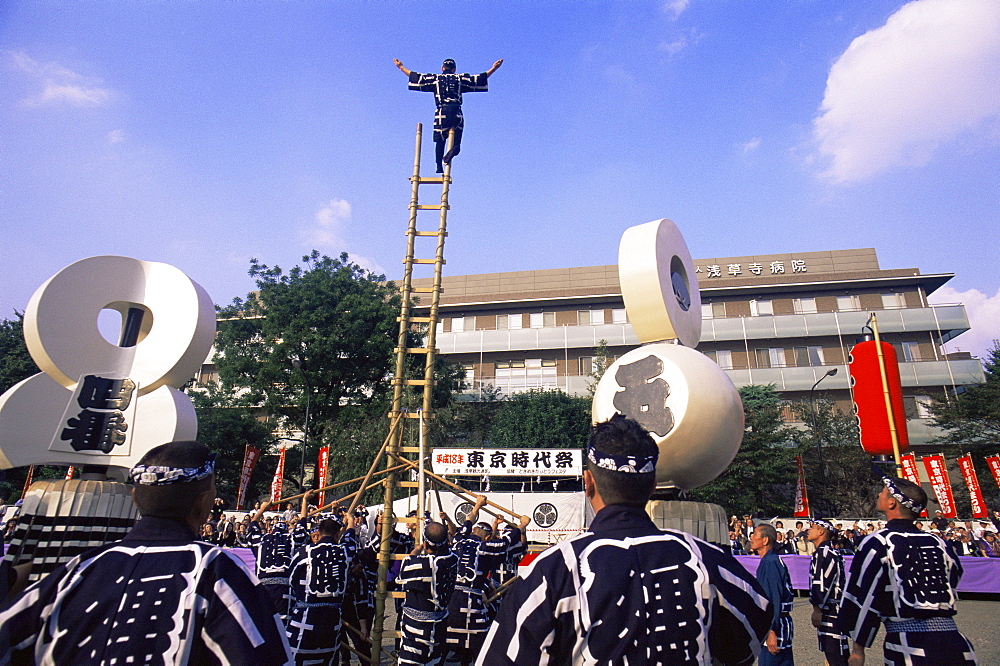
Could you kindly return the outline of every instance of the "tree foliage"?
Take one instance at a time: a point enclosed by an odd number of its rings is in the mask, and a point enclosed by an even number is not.
[[[350,262],[346,253],[335,259],[314,252],[302,258],[307,268],[296,266],[285,274],[280,267],[270,267],[253,259],[249,272],[256,280],[259,290],[219,311],[221,321],[216,342],[218,353],[217,366],[225,389],[238,391],[243,404],[255,406],[304,429],[307,403],[310,411],[308,439],[317,441],[335,427],[344,405],[367,403],[384,398],[392,365],[392,352],[397,339],[400,298],[392,283]]]
[[[788,514],[792,508],[796,475],[794,460],[796,449],[790,445],[792,438],[791,428],[784,426],[781,415],[781,402],[773,385],[747,385],[739,389],[745,416],[745,432],[740,449],[733,461],[719,477],[691,493],[692,498],[721,505],[730,514],[767,516]]]
[[[0,393],[4,392],[9,388],[20,381],[40,372],[30,355],[25,343],[23,329],[23,313],[15,311],[15,318],[0,320]]]
[[[198,439],[217,454],[216,476],[217,494],[226,500],[228,506],[235,507],[246,447],[251,446],[260,450],[262,454],[251,477],[246,495],[245,506],[253,506],[254,502],[267,496],[275,465],[275,458],[266,456],[273,442],[271,428],[259,418],[254,409],[240,404],[230,396],[218,390],[217,386],[212,385],[205,391],[194,391],[190,393],[198,418]]]
[[[573,397],[558,389],[552,390],[535,389],[525,392],[517,393],[500,403],[489,432],[491,446],[502,448],[582,448],[586,446],[590,428],[590,401],[585,398]]]
[[[803,457],[810,507],[814,515],[827,517],[850,516],[869,516],[875,514],[875,498],[871,456],[865,452],[860,443],[857,418],[836,408],[826,399],[815,400],[813,411],[808,402],[794,403],[791,408],[802,420],[805,427],[792,433]]]

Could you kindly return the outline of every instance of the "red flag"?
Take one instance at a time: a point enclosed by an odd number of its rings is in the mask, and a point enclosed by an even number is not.
[[[995,455],[993,456],[989,456],[985,459],[991,471],[995,481],[1000,488],[1000,455]]]
[[[913,453],[901,455],[901,464],[904,478],[918,485],[920,485],[919,475],[915,455]],[[919,515],[922,517],[928,517],[927,511],[925,510]]]
[[[69,466],[66,473],[65,478],[65,480],[70,480],[72,479],[75,472],[75,467],[73,466]]]
[[[245,454],[242,466],[236,506],[237,509],[241,509],[244,503],[246,493],[252,473],[260,457],[261,451],[254,447],[247,445],[245,450]]]
[[[329,446],[324,446],[319,450],[317,464],[318,487],[322,488],[327,485],[328,466],[329,454]],[[325,490],[319,490],[318,506],[321,507],[325,505]]]
[[[286,448],[282,448],[280,453],[279,460],[271,486],[271,502],[274,503],[278,502],[281,498],[285,459],[286,452]]]
[[[988,512],[975,470],[970,453],[957,459],[961,471],[966,484],[969,490],[973,518],[988,518]]]
[[[856,344],[851,350],[849,368],[853,389],[853,398],[859,423],[861,445],[871,455],[894,455],[890,426],[885,394],[888,389],[900,454],[909,447],[897,356],[891,344],[881,341],[881,348],[885,364],[887,388],[883,385],[878,355],[879,347],[873,339]]]
[[[30,487],[32,482],[35,468],[34,465],[30,465],[28,472],[21,497],[23,499],[25,498]]]
[[[796,455],[796,461],[798,473],[798,480],[796,488],[795,503],[795,511],[792,517],[803,517],[808,518],[810,515],[808,499],[802,457]]]
[[[948,478],[945,460],[942,454],[924,456],[922,460],[944,517],[949,518],[957,518],[957,513],[951,487]]]

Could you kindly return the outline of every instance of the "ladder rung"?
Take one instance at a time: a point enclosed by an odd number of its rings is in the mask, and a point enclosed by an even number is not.
[[[416,205],[416,210],[441,210],[446,207],[440,204],[424,204],[420,205]]]
[[[415,231],[414,234],[415,236],[424,237],[438,237],[441,232],[435,231]],[[443,235],[448,236],[448,232],[444,232]]]
[[[429,384],[428,380],[422,379],[403,379],[402,382],[403,385],[412,386],[425,386]]]
[[[419,419],[420,415],[416,413],[411,412],[407,412],[405,415],[406,418],[415,419]],[[428,419],[433,418],[433,414],[425,414],[423,418]],[[417,449],[413,449],[415,450],[411,452],[417,452]]]
[[[396,485],[402,488],[419,488],[419,482],[413,481],[398,481]]]
[[[434,287],[411,287],[411,293],[434,293]],[[444,291],[443,286],[439,291]]]
[[[405,598],[405,591],[399,591],[396,590],[388,592],[388,596],[394,598]],[[393,631],[383,632],[383,635],[391,635],[396,637],[400,637],[402,636],[401,632]]]
[[[420,447],[414,446],[400,446],[397,450],[401,453],[420,453]]]
[[[406,353],[416,354],[427,353],[430,351],[428,348],[406,348],[402,350]],[[394,348],[393,353],[400,353],[401,349],[397,347],[398,348]]]
[[[419,184],[444,184],[445,180],[444,176],[438,176],[434,177],[411,177],[410,180],[415,181]],[[448,181],[452,180],[449,176]]]
[[[436,259],[413,259],[412,263],[416,264],[431,265],[438,263]],[[443,266],[446,262],[443,258],[440,262]]]
[[[429,317],[412,316],[407,319],[411,323],[431,323],[431,318]],[[396,321],[402,322],[404,318],[400,317],[397,317]]]

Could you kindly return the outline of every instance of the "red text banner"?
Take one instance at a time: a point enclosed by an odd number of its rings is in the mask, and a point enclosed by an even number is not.
[[[236,508],[241,509],[244,505],[246,498],[246,494],[252,473],[260,457],[261,451],[254,447],[247,445],[245,451],[241,472],[237,498]]]
[[[796,461],[798,476],[798,480],[796,488],[794,517],[809,517],[810,515],[807,490],[802,458],[801,456],[796,456]]]
[[[280,453],[278,465],[277,465],[271,486],[271,492],[270,501],[274,503],[278,502],[281,498],[284,470],[286,452],[286,448],[282,448]]]
[[[956,518],[957,514],[953,494],[949,481],[944,456],[939,454],[930,456],[924,456],[922,460],[944,517],[949,518]]]
[[[971,455],[967,454],[958,458],[957,461],[964,480],[969,491],[972,513],[972,518],[988,518],[988,512],[975,470]]]

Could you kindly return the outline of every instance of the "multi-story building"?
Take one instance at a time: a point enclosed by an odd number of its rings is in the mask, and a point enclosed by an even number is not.
[[[933,435],[927,419],[930,398],[952,388],[981,382],[984,378],[980,362],[967,354],[944,354],[941,345],[970,328],[964,305],[931,305],[926,298],[952,278],[954,274],[922,274],[916,268],[880,269],[874,248],[836,251],[703,259],[695,261],[702,302],[703,332],[698,349],[719,363],[736,385],[773,384],[788,401],[809,399],[813,388],[846,411],[850,409],[848,354],[872,313],[876,313],[881,337],[895,346],[899,360],[911,445],[918,446]],[[470,400],[490,384],[507,394],[534,388],[559,388],[573,395],[587,394],[596,350],[602,340],[615,358],[639,344],[628,320],[619,284],[617,265],[444,277],[436,345],[442,355],[465,366]],[[414,286],[429,286],[430,279],[419,279]]]

